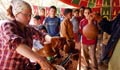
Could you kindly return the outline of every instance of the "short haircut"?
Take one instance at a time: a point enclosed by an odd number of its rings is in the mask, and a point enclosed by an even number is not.
[[[36,18],[34,19],[39,20],[40,18],[40,16],[38,15],[36,15],[32,18]]]
[[[87,7],[86,6],[85,11],[86,9],[90,11],[91,13],[92,11],[90,7]]]
[[[72,9],[67,8],[65,9],[63,14],[66,15],[69,13],[72,13]]]
[[[73,9],[73,12],[79,12],[79,9]]]
[[[40,25],[38,29],[41,30],[45,30],[47,33],[47,30],[45,26],[44,25]]]
[[[44,10],[46,9],[42,8],[39,10],[43,10],[46,11]]]
[[[54,6],[50,6],[50,9],[54,9],[56,10],[58,9]]]
[[[85,8],[86,7],[82,6],[79,8],[84,10]]]

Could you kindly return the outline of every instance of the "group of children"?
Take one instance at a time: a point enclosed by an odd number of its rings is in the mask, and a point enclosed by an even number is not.
[[[42,48],[43,48],[43,45],[42,45],[45,41],[49,42],[53,40],[56,41],[55,39],[56,35],[58,37],[62,37],[66,38],[66,43],[63,48],[63,50],[67,53],[72,53],[76,47],[80,47],[80,55],[79,59],[80,63],[78,63],[82,69],[87,70],[98,70],[98,64],[96,58],[96,47],[98,39],[97,38],[93,39],[89,39],[83,34],[83,30],[86,25],[87,27],[87,24],[94,24],[99,28],[111,35],[111,36],[105,48],[104,55],[102,59],[101,57],[100,64],[103,60],[105,61],[106,59],[109,64],[108,65],[108,70],[119,70],[120,68],[120,58],[119,54],[120,46],[120,25],[119,21],[120,17],[120,13],[113,21],[108,21],[107,19],[103,18],[99,15],[93,14],[91,9],[87,7],[87,8],[82,7],[73,11],[72,9],[66,8],[63,13],[63,20],[61,21],[59,17],[56,16],[56,12],[57,10],[55,6],[51,6],[49,10],[49,14],[46,18],[45,15],[45,10],[41,8],[41,12],[39,16],[37,14],[33,17],[34,21],[34,25],[29,25],[30,19],[31,21],[32,10],[31,6],[26,2],[22,0],[12,0],[10,6],[7,11],[9,17],[5,21],[1,22],[0,31],[0,70],[36,70],[35,66],[37,62],[40,65],[43,70],[55,70],[55,69],[46,59],[39,55],[34,52],[34,50],[37,51]],[[35,64],[30,62],[30,60],[36,61],[35,62]],[[32,47],[33,47],[33,50],[32,51]]]
[[[92,13],[92,12],[91,8],[87,7],[88,8],[82,7],[79,9],[75,9],[73,10],[68,8],[64,10],[63,15],[63,20],[59,20],[61,19],[57,16],[56,17],[56,12],[57,10],[55,6],[51,6],[49,10],[49,14],[44,20],[41,24],[40,22],[38,24],[43,27],[46,32],[51,36],[56,36],[65,37],[66,39],[66,41],[67,43],[65,47],[64,45],[64,49],[66,52],[70,52],[70,48],[72,50],[76,48],[79,48],[79,51],[81,47],[81,55],[80,60],[82,56],[82,58],[83,62],[82,60],[82,65],[81,67],[85,70],[91,69],[90,68],[91,66],[92,70],[98,70],[98,66],[96,58],[96,52],[97,38],[92,40],[88,40],[83,34],[83,30],[84,26],[88,24],[88,18],[90,13]],[[41,17],[37,15],[33,18],[35,19],[38,19],[38,17],[40,21],[41,19],[40,19]],[[91,62],[90,64],[89,60],[90,58]],[[34,24],[36,22],[35,20]],[[73,47],[74,46],[76,47]]]

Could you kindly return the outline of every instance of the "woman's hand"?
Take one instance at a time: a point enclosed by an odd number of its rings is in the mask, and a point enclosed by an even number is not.
[[[45,37],[45,41],[50,42],[51,42],[52,37],[50,35],[46,35]]]
[[[18,53],[23,56],[36,62],[39,64],[40,64],[41,68],[44,70],[55,70],[55,68],[48,62],[47,61],[44,57],[38,56],[40,55],[32,51],[31,47],[30,49],[26,44],[19,44],[16,49],[17,53]]]

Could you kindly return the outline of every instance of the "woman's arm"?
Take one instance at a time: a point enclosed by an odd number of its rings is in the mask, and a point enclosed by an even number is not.
[[[50,66],[50,62],[49,64],[46,59],[40,56],[36,53],[31,50],[32,49],[27,46],[28,45],[23,44],[19,44],[16,49],[17,52],[27,58],[37,62],[39,65],[40,63],[41,68],[44,70],[54,70],[54,66],[53,68],[51,64]]]
[[[45,37],[45,41],[50,42],[51,42],[52,37],[51,36],[47,34]]]

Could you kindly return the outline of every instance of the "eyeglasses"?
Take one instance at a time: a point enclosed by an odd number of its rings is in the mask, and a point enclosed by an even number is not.
[[[31,14],[27,14],[20,12],[21,14],[25,16],[30,17],[33,15]]]

